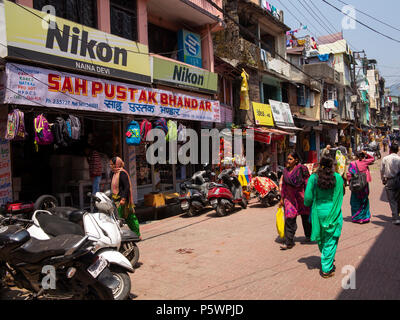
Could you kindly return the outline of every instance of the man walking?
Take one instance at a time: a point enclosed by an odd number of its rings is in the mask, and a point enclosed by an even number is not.
[[[400,223],[399,211],[400,207],[400,189],[397,185],[397,175],[400,171],[400,156],[398,155],[399,147],[397,143],[392,143],[389,150],[390,154],[383,158],[381,166],[381,177],[382,181],[385,186],[386,191],[392,213],[392,219],[393,224],[399,225]]]

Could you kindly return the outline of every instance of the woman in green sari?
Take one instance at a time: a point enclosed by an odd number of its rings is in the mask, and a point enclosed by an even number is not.
[[[114,157],[110,162],[110,166],[113,172],[113,176],[111,184],[112,194],[112,198],[118,209],[119,216],[125,220],[130,229],[136,233],[140,238],[139,222],[135,214],[134,208],[134,204],[132,190],[132,186],[130,181],[128,172],[124,168],[124,163],[120,157]]]
[[[306,206],[311,207],[311,219],[312,229],[311,240],[317,242],[321,253],[321,276],[325,278],[333,276],[335,272],[335,256],[340,235],[341,235],[343,220],[341,207],[342,207],[344,188],[344,183],[342,178],[339,174],[335,172],[333,158],[323,157],[320,162],[318,171],[309,178],[305,192],[304,202]]]

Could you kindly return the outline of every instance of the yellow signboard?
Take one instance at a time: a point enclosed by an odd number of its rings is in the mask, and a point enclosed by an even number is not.
[[[273,115],[272,116],[271,106],[269,105],[260,103],[252,102],[256,125],[274,126]]]
[[[9,1],[0,1],[0,26],[6,26],[0,29],[0,40],[7,45],[7,50],[0,50],[0,56],[57,66],[99,75],[137,81],[147,83],[151,83],[150,64],[148,47],[142,44],[75,23],[71,21],[51,15],[47,13],[18,5]]]

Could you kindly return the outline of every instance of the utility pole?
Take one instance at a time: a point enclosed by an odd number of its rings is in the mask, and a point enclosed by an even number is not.
[[[359,134],[357,128],[361,128],[361,124],[360,120],[358,116],[358,110],[361,106],[361,101],[360,97],[358,93],[357,81],[356,76],[356,72],[357,60],[362,60],[362,67],[364,71],[365,65],[366,56],[364,50],[361,51],[354,51],[352,57],[353,57],[352,66],[352,82],[353,94],[358,96],[357,97],[357,101],[355,107],[354,113],[355,117],[355,129],[356,127],[355,134],[355,148],[354,152],[358,150],[358,138]],[[361,54],[363,54],[363,58],[361,58]]]

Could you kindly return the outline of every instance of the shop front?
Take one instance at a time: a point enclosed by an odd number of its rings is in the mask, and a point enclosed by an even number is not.
[[[46,13],[5,1],[0,8],[0,22],[7,27],[0,30],[4,45],[0,51],[0,56],[6,59],[0,89],[1,119],[0,136],[2,145],[0,199],[1,204],[17,199],[34,200],[43,193],[56,195],[67,204],[82,208],[88,205],[87,192],[92,189],[86,152],[89,147],[99,152],[102,160],[101,191],[110,187],[109,159],[119,155],[123,160],[132,180],[134,201],[137,205],[145,202],[147,195],[157,193],[173,193],[179,190],[179,183],[191,175],[195,169],[191,164],[185,165],[171,159],[176,158],[176,149],[165,148],[165,160],[150,165],[147,154],[151,141],[142,138],[140,144],[134,145],[127,144],[127,129],[132,120],[140,124],[146,119],[155,127],[156,120],[163,119],[171,124],[183,137],[172,138],[180,149],[187,141],[183,129],[192,129],[199,133],[202,123],[217,123],[221,121],[219,101],[213,100],[212,94],[217,91],[217,75],[200,68],[174,62],[165,64],[163,59],[153,60],[146,45],[125,39],[57,17],[57,28],[50,28],[51,24],[43,26],[41,18],[46,18]],[[18,109],[23,115],[26,134],[23,139],[4,139],[8,123],[7,115]],[[67,124],[71,116],[79,120],[79,135],[66,143],[55,141],[54,130],[60,120]],[[34,120],[41,115],[45,118],[53,135],[53,142],[48,144],[35,144],[35,131]],[[25,21],[31,28],[21,28],[17,21]],[[95,43],[98,49],[91,47]]]
[[[292,133],[274,128],[275,124],[274,119],[278,119],[277,122],[281,124],[279,114],[275,118],[271,105],[267,104],[252,102],[256,127],[254,128],[255,152],[255,162],[256,170],[265,165],[270,164],[273,170],[277,170],[278,166],[284,166],[286,157],[289,150],[289,146],[290,139],[288,138],[294,135]]]
[[[134,186],[134,199],[137,204],[150,192],[176,191],[176,184],[187,176],[186,166],[176,165],[170,167],[168,162],[149,165],[145,152],[150,143],[143,141],[137,146],[127,145],[125,135],[128,124],[133,120],[139,124],[146,118],[151,124],[157,119],[175,120],[176,128],[180,125],[190,128],[201,121],[216,122],[220,120],[219,102],[171,92],[69,73],[12,63],[8,63],[5,68],[4,87],[4,109],[3,122],[6,121],[7,112],[17,109],[23,112],[26,136],[23,140],[13,139],[9,141],[12,172],[11,177],[23,187],[12,191],[21,199],[34,199],[42,193],[60,195],[69,194],[74,205],[84,207],[88,205],[85,193],[91,189],[91,185],[85,151],[88,146],[103,154],[103,170],[101,186],[103,190],[109,187],[110,179],[107,160],[117,155],[123,158]],[[51,129],[61,117],[66,123],[71,115],[78,118],[80,124],[79,137],[65,145],[54,142],[47,145],[35,145],[35,134],[34,119],[42,114],[49,123]],[[171,158],[167,148],[166,160]]]

